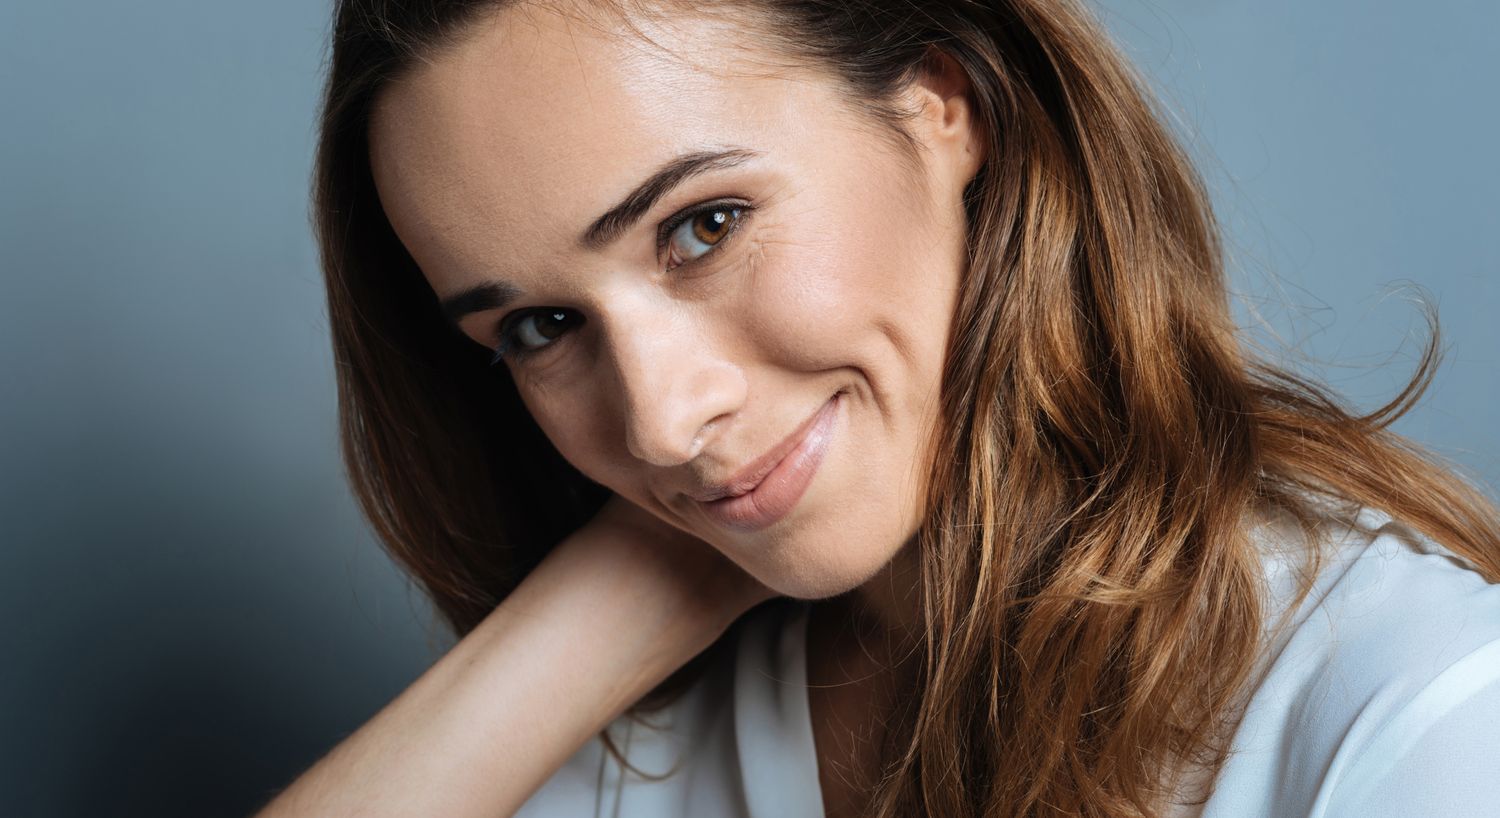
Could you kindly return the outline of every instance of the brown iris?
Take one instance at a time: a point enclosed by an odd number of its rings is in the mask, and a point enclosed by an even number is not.
[[[731,209],[726,208],[712,211],[701,214],[692,220],[694,237],[706,244],[713,245],[723,238],[728,231],[731,223],[730,215]]]

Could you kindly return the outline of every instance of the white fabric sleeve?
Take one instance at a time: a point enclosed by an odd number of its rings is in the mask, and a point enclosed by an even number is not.
[[[1500,816],[1500,639],[1480,647],[1442,672],[1414,696],[1369,743],[1339,783],[1322,814],[1326,818],[1411,818],[1421,816]]]

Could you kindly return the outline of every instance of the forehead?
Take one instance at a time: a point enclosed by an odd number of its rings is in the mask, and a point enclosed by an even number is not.
[[[828,112],[837,102],[829,82],[756,46],[755,37],[724,16],[677,15],[665,20],[632,19],[638,32],[610,15],[587,16],[530,5],[510,8],[477,23],[462,41],[436,53],[387,89],[378,102],[371,121],[372,166],[387,213],[403,238],[443,233],[444,241],[423,241],[429,259],[458,252],[498,250],[497,241],[513,252],[519,239],[556,250],[663,162],[684,153],[735,144],[768,151],[797,143],[799,132],[811,127],[812,112]]]

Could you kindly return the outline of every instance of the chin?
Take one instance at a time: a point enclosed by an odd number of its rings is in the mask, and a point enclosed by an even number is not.
[[[764,582],[780,595],[803,600],[817,600],[830,598],[850,591],[864,583],[857,581],[852,581],[844,577],[820,575],[802,575],[787,577],[778,577],[775,584]]]
[[[763,584],[779,594],[793,598],[810,600],[823,599],[846,593],[870,581],[889,563],[909,537],[889,537],[890,546],[873,548],[868,540],[846,534],[842,537],[832,536],[811,536],[777,549],[762,559],[741,560],[740,564]]]

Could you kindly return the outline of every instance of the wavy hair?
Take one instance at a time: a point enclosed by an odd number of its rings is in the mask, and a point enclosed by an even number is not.
[[[737,16],[775,53],[827,69],[877,132],[914,151],[894,96],[941,49],[969,75],[975,119],[986,135],[986,161],[965,192],[970,249],[941,384],[942,422],[932,429],[925,518],[917,533],[924,618],[918,687],[894,722],[866,814],[881,816],[1157,815],[1173,792],[1174,771],[1190,764],[1217,771],[1236,702],[1250,678],[1263,633],[1260,562],[1245,522],[1255,510],[1288,509],[1311,532],[1316,516],[1309,497],[1380,508],[1464,557],[1491,582],[1500,580],[1500,511],[1448,463],[1389,430],[1428,387],[1440,359],[1436,317],[1415,374],[1391,403],[1361,414],[1317,382],[1254,355],[1232,320],[1218,230],[1205,189],[1141,80],[1075,0],[740,0],[679,10]],[[555,544],[591,517],[609,493],[563,460],[527,413],[507,375],[485,366],[484,350],[448,328],[425,281],[384,217],[368,166],[367,124],[375,97],[414,61],[461,40],[472,22],[516,0],[341,0],[336,4],[314,177],[313,218],[324,269],[337,377],[342,452],[355,494],[387,551],[421,586],[458,637],[472,630]],[[671,700],[723,651],[728,634],[626,712],[633,717]],[[634,13],[675,13],[670,3],[632,3]],[[625,12],[626,2],[589,4]]]

